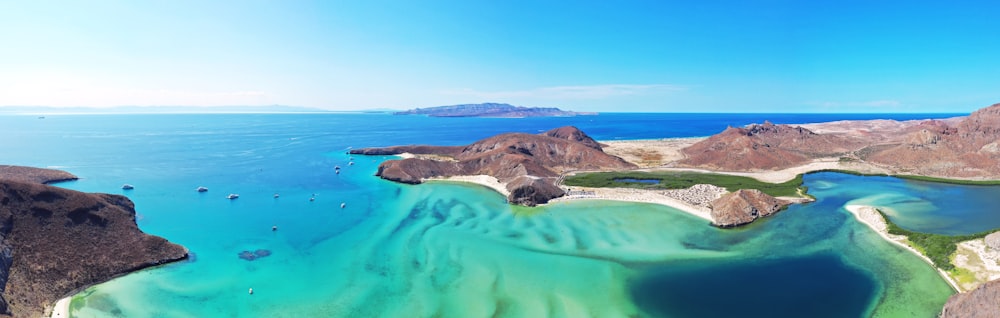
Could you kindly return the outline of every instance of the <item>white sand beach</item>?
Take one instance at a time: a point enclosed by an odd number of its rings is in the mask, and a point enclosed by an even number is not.
[[[488,187],[505,196],[509,196],[510,192],[507,189],[507,183],[500,182],[497,178],[486,175],[473,175],[469,176],[461,176],[441,177],[421,179],[422,181],[429,182],[441,181],[454,182],[468,182]]]
[[[918,256],[937,270],[940,275],[951,285],[953,289],[959,292],[964,290],[959,285],[951,276],[939,268],[937,268],[929,258],[909,245],[905,236],[895,235],[889,234],[887,224],[883,216],[877,212],[874,207],[862,205],[847,205],[843,207],[855,216],[857,220],[866,225],[877,233],[885,240],[904,248]]]
[[[65,318],[69,317],[69,308],[72,296],[66,297],[61,299],[57,301],[49,318]]]

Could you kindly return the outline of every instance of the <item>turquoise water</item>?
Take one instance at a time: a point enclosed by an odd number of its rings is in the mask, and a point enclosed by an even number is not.
[[[830,312],[838,316],[933,317],[952,290],[922,260],[884,241],[841,208],[853,200],[876,200],[885,195],[923,197],[934,207],[912,214],[908,199],[877,202],[904,218],[944,213],[938,197],[924,197],[924,189],[895,179],[858,179],[838,174],[812,174],[804,178],[818,202],[794,207],[742,229],[718,230],[703,220],[663,206],[599,201],[573,201],[539,208],[509,207],[500,195],[479,186],[440,182],[408,187],[372,177],[378,163],[387,157],[346,156],[348,147],[417,143],[462,144],[503,131],[537,132],[566,124],[577,125],[598,139],[630,139],[708,135],[728,126],[773,119],[776,115],[625,114],[549,119],[446,119],[365,114],[133,115],[109,116],[0,116],[0,133],[8,137],[0,163],[62,168],[82,178],[59,186],[85,191],[122,193],[136,202],[140,228],[190,248],[192,260],[135,273],[89,289],[75,296],[72,304],[74,317],[485,317],[612,317],[635,316],[672,317],[750,315],[754,307],[719,306],[723,311],[704,313],[678,294],[726,299],[759,295],[763,300],[801,296],[792,304],[759,315],[790,312]],[[836,115],[782,115],[786,123],[843,119]],[[272,255],[251,261],[238,258],[240,251],[269,250]],[[728,276],[740,287],[722,288]],[[120,190],[122,183],[135,184],[135,190]],[[228,193],[240,193],[240,199],[225,200]],[[195,192],[197,186],[209,187],[208,193]],[[760,307],[777,305],[762,300]]]

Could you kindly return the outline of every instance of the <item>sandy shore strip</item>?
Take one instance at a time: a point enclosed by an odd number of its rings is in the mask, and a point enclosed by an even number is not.
[[[954,261],[954,265],[973,274],[974,280],[970,282],[959,282],[965,290],[970,290],[974,289],[983,283],[994,280],[1000,279],[1000,251],[991,248],[986,244],[984,238],[972,240],[958,243]]]
[[[65,318],[69,317],[70,301],[71,303],[72,296],[66,297],[57,301],[49,318]]]
[[[510,191],[507,190],[507,184],[500,182],[497,178],[486,175],[472,175],[470,176],[460,176],[442,177],[428,178],[421,180],[432,182],[436,181],[459,182],[468,182],[488,187],[500,193],[506,197],[510,195]]]
[[[597,188],[573,187],[571,191],[565,196],[548,201],[549,204],[583,199],[598,200],[607,200],[658,204],[674,208],[706,220],[713,222],[710,209],[704,206],[697,206],[669,196],[664,194],[665,190],[651,190],[624,188]]]
[[[944,278],[955,291],[960,292],[963,290],[952,277],[942,270],[934,265],[932,260],[906,243],[907,240],[905,236],[888,234],[888,227],[884,218],[874,207],[862,205],[847,205],[843,207],[853,214],[856,219],[870,228],[880,235],[883,239],[906,249],[919,257],[936,269],[940,276]]]

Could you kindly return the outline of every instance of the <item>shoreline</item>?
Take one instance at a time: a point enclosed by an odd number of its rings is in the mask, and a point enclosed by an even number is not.
[[[577,195],[568,195],[550,200],[546,205],[556,203],[580,200],[603,200],[625,202],[657,204],[669,207],[708,221],[714,224],[714,219],[712,219],[710,209],[691,204],[675,198],[670,197],[660,193],[665,190],[647,190],[628,188],[597,188],[575,187],[573,192],[588,193]]]
[[[888,233],[886,222],[873,206],[847,204],[843,207],[855,217],[855,219],[868,227],[874,231],[885,240],[893,244],[901,247],[920,257],[924,262],[928,264],[937,271],[942,278],[944,278],[949,285],[956,293],[960,293],[964,291],[956,281],[946,272],[934,265],[933,261],[919,251],[905,243],[906,237],[893,235]]]
[[[60,299],[56,302],[52,312],[49,318],[65,318],[69,317],[70,308],[70,304],[73,296],[67,296],[67,297]]]

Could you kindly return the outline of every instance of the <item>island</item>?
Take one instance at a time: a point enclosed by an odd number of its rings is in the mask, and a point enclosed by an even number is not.
[[[782,210],[788,204],[812,201],[807,189],[801,187],[803,174],[821,171],[836,171],[868,175],[887,175],[927,181],[1000,186],[1000,104],[995,104],[962,117],[906,121],[884,120],[845,121],[791,125],[766,122],[739,127],[730,127],[715,135],[702,138],[597,142],[575,127],[562,127],[537,135],[516,133],[499,135],[464,146],[449,147],[418,145],[357,149],[350,153],[372,155],[400,155],[403,159],[382,162],[376,175],[388,180],[414,184],[427,181],[450,180],[473,182],[488,186],[507,196],[509,203],[529,206],[576,199],[599,199],[647,202],[667,205],[703,218],[720,227],[740,226]],[[963,317],[982,312],[982,308],[996,308],[1000,284],[988,281],[1000,276],[1000,244],[991,248],[984,242],[986,234],[955,237],[908,232],[891,223],[875,207],[847,206],[846,210],[887,240],[910,250],[935,267],[956,291],[975,291],[954,295],[942,313],[947,317]],[[957,265],[975,274],[975,280],[959,283],[948,271],[955,265],[948,259],[957,249],[998,266],[969,267],[968,262]],[[926,255],[928,247],[920,244],[936,244],[947,247]]]
[[[57,306],[68,306],[67,297],[88,287],[137,270],[185,259],[189,253],[185,248],[159,237],[143,233],[137,226],[134,204],[124,196],[108,194],[85,193],[52,186],[47,183],[77,179],[71,174],[58,170],[13,166],[0,166],[0,252],[0,307],[0,316],[27,317],[39,317],[53,312],[56,301],[63,298]]]
[[[570,116],[589,115],[595,115],[598,113],[588,112],[584,112],[564,111],[558,108],[527,107],[521,106],[515,106],[503,103],[483,103],[479,104],[464,104],[456,105],[419,108],[393,113],[395,115],[424,115],[432,117],[486,117],[509,118]]]

